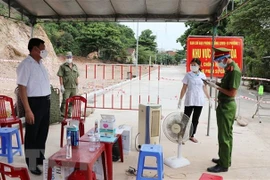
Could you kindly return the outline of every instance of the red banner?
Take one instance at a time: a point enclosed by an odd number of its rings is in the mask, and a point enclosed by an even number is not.
[[[188,73],[190,70],[190,61],[194,58],[199,58],[201,61],[201,66],[202,72],[204,72],[207,77],[210,77],[211,73],[212,49],[212,37],[208,36],[189,36],[187,42],[187,62],[186,69]],[[214,47],[217,48],[223,47],[231,50],[231,57],[238,65],[242,72],[243,58],[243,37],[234,37],[218,36],[220,37],[215,37]],[[213,77],[223,77],[224,71],[224,69],[219,68],[215,62],[213,65]]]

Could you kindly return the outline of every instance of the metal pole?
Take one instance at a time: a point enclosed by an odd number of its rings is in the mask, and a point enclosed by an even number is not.
[[[8,16],[10,19],[11,11],[11,5],[9,0],[8,2]]]
[[[139,22],[137,22],[137,36],[136,49],[136,63],[137,75],[138,77],[138,55],[139,41]]]
[[[218,26],[214,24],[213,27],[212,42],[212,54],[211,58],[212,56],[211,63],[211,72],[210,77],[212,80],[213,76],[213,65],[214,55],[214,51],[213,51],[215,39],[214,40],[216,33],[217,27]],[[209,104],[208,119],[207,132],[207,136],[209,136],[210,126],[211,113],[210,102]],[[212,87],[210,87],[210,99],[212,96]]]
[[[30,18],[31,28],[31,37],[29,38],[33,38],[34,34],[34,27],[36,23],[36,19],[34,18]]]
[[[34,25],[32,23],[31,28],[31,38],[33,38],[34,30]]]

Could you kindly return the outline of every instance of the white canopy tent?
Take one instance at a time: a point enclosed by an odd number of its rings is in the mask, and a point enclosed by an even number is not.
[[[199,21],[210,21],[213,25],[213,29],[212,48],[214,44],[214,40],[218,19],[221,15],[223,11],[231,0],[1,0],[8,5],[9,12],[8,13],[8,17],[10,17],[12,7],[21,13],[22,21],[25,16],[29,18],[30,22],[33,27],[37,22],[56,21],[54,22],[65,21],[98,21],[102,22],[106,21],[117,22],[182,22],[190,20]],[[210,119],[211,111],[209,107],[207,135],[209,135],[210,127]],[[213,76],[213,63],[211,63],[211,79]],[[212,94],[212,88],[210,88],[210,94]]]
[[[123,21],[127,22],[130,21],[165,22],[174,22],[192,20],[201,21],[205,20],[210,21],[216,21],[223,11],[229,2],[229,0],[2,0],[8,4],[9,8],[14,8],[23,15],[28,17],[34,22],[37,20],[53,21],[70,20],[100,21],[116,21],[120,22]]]

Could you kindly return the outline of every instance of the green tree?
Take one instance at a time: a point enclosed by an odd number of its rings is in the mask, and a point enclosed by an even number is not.
[[[121,34],[120,39],[122,43],[123,43],[125,48],[134,48],[136,47],[136,43],[135,34],[132,29],[126,26],[127,25],[117,24],[117,28],[119,28]]]
[[[186,50],[178,50],[176,53],[175,57],[175,61],[179,63],[181,60],[186,59]]]
[[[212,36],[213,32],[213,24],[209,22],[199,22],[189,21],[185,23],[186,28],[187,27],[189,27],[184,33],[184,34],[179,37],[176,41],[176,42],[181,44],[185,51],[186,49],[186,44],[188,36],[193,35],[199,35],[208,36]],[[225,18],[224,20],[220,22],[217,28],[217,32],[219,36],[223,36],[227,35],[227,33],[225,29],[227,24],[227,20]]]
[[[126,49],[131,47],[135,47],[136,41],[133,30],[126,26],[116,23],[100,23],[73,22],[69,23],[65,22],[59,23],[49,23],[43,25],[54,47],[57,54],[62,53],[66,51],[72,51],[76,55],[85,56],[89,53],[94,51],[98,51],[103,57],[103,59],[108,59],[112,60],[117,59],[125,59],[127,55]]]
[[[139,37],[139,44],[144,47],[148,50],[153,51],[151,52],[156,52],[157,44],[155,41],[156,39],[156,37],[150,29],[145,29],[147,30],[142,31],[141,35]]]
[[[185,24],[186,28],[187,26],[188,28],[184,33],[184,34],[179,37],[176,41],[176,42],[181,44],[185,51],[186,49],[186,43],[188,36],[193,35],[194,35],[213,36],[213,23],[208,21],[199,22],[197,21],[187,21]],[[225,18],[218,22],[217,29],[217,35],[220,36],[228,36],[233,35],[233,34],[229,32],[228,33],[226,29],[228,22],[229,24],[229,19]],[[229,13],[231,9],[232,11],[232,3],[231,0],[227,8]],[[234,2],[237,2],[239,0],[234,0]],[[224,10],[223,15],[227,12],[225,11]],[[235,4],[238,5],[239,3]]]
[[[138,62],[140,64],[148,64],[149,62],[150,57],[151,57],[151,61],[154,62],[155,55],[156,53],[157,43],[155,42],[156,38],[155,34],[154,36],[151,30],[147,29],[147,30],[142,31],[141,35],[139,37],[139,50],[138,55],[139,53]]]
[[[176,64],[177,61],[176,61],[174,56],[170,56],[170,55],[164,52],[161,52],[157,54],[157,62],[158,64],[169,65]]]
[[[228,25],[226,30],[230,33],[239,36],[244,36],[245,40],[244,63],[246,67],[246,71],[247,75],[252,76],[256,76],[261,77],[270,78],[268,71],[269,71],[269,63],[262,62],[263,57],[270,55],[270,45],[268,41],[270,34],[270,1],[260,0],[253,0],[248,3],[242,7],[230,16],[230,22]]]
[[[152,60],[153,63],[154,61],[155,54],[154,52],[149,50],[148,48],[143,46],[139,46],[138,53],[139,57],[138,55],[138,64],[149,64],[150,56]]]

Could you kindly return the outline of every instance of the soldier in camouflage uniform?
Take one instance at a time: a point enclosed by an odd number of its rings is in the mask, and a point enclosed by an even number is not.
[[[233,142],[233,136],[232,132],[233,128],[233,124],[235,119],[236,110],[236,106],[235,97],[237,93],[237,89],[239,88],[241,79],[241,72],[237,64],[231,59],[230,54],[230,50],[225,48],[214,48],[215,52],[215,56],[214,61],[217,62],[220,68],[224,68],[225,72],[224,76],[221,81],[222,82],[216,84],[212,82],[207,83],[211,86],[219,90],[218,97],[218,106],[216,110],[216,114],[218,131],[218,135],[219,151],[218,150],[219,159],[213,158],[212,161],[218,165],[208,168],[207,167],[207,171],[217,173],[222,172],[226,172],[231,165],[231,158]]]
[[[69,98],[76,95],[78,90],[78,80],[79,74],[77,66],[72,61],[72,52],[67,52],[66,57],[66,62],[64,63],[60,66],[57,74],[59,77],[61,87],[60,89],[63,96],[61,105],[60,109],[61,111],[61,115],[64,116],[65,112],[65,100]],[[71,107],[69,107],[68,115],[70,116],[71,114]]]

